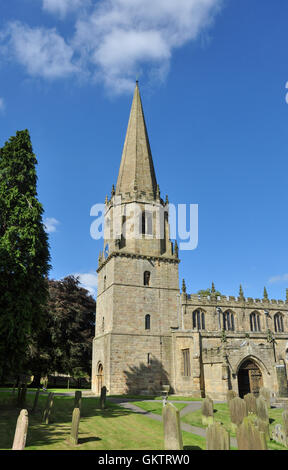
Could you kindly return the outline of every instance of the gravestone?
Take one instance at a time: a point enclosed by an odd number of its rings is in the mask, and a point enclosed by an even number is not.
[[[17,420],[16,428],[14,436],[13,447],[12,445],[12,450],[24,450],[26,442],[26,440],[28,429],[28,412],[26,409],[22,409]]]
[[[26,402],[26,398],[27,388],[26,382],[25,384],[23,384],[21,389],[20,392],[19,401],[19,405],[20,407],[24,407]]]
[[[247,410],[247,406],[245,401],[239,397],[236,397],[229,401],[229,408],[231,424],[231,430],[235,432],[238,426],[242,423],[244,418],[246,417],[248,413]]]
[[[73,445],[77,445],[78,443],[78,437],[80,418],[80,409],[81,408],[77,407],[73,409],[72,422],[71,431],[70,435],[69,440]]]
[[[283,430],[288,440],[288,410],[285,409],[282,414],[283,424]]]
[[[281,425],[282,424],[276,424],[272,432],[272,439],[278,443],[287,447],[288,445],[287,435],[285,433]]]
[[[31,411],[33,414],[36,410],[38,402],[39,394],[40,392],[40,388],[38,388],[35,395],[33,406]]]
[[[251,413],[256,414],[256,398],[254,394],[250,393],[249,393],[244,396],[245,403],[246,401],[247,410],[248,414]]]
[[[259,397],[262,397],[267,403],[268,408],[272,407],[271,406],[271,401],[270,403],[271,395],[270,390],[264,387],[261,387],[259,391]]]
[[[209,425],[207,430],[206,437],[206,450],[230,450],[230,435],[228,431],[226,431],[226,430],[222,424],[218,422],[215,423],[210,425]]]
[[[106,400],[106,396],[107,390],[106,386],[103,386],[102,388],[101,386],[100,402],[100,409],[105,409]]]
[[[249,417],[245,417],[242,422],[238,427],[236,431],[236,435],[238,450],[267,450],[267,444],[265,436],[265,433],[261,431],[254,425],[252,421]]]
[[[278,389],[279,391],[278,393],[279,397],[283,397],[287,398],[288,396],[287,377],[286,368],[284,362],[282,365],[282,363],[276,365],[276,373],[278,385]]]
[[[226,395],[226,399],[228,404],[229,404],[230,400],[236,397],[237,397],[237,393],[233,390],[229,390]]]
[[[263,431],[268,439],[270,438],[269,425],[269,421],[268,408],[267,401],[261,396],[259,396],[256,400],[256,407],[257,421],[257,425],[260,431]]]
[[[162,413],[164,432],[164,450],[183,450],[183,446],[182,435],[180,425],[180,413],[178,409],[171,403],[167,402],[166,406],[163,406]]]
[[[213,424],[214,420],[214,416],[213,401],[211,398],[207,397],[203,400],[201,408],[202,418],[202,424],[204,425],[208,425]]]
[[[43,423],[48,424],[49,424],[50,417],[54,399],[54,393],[50,392],[47,398],[46,404],[43,415]]]
[[[80,391],[75,391],[74,406],[74,408],[79,408],[81,411],[82,397],[82,392]]]

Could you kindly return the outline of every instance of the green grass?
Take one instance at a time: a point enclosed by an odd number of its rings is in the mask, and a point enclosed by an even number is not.
[[[70,432],[74,397],[55,396],[51,422],[48,426],[41,423],[43,411],[48,395],[39,395],[38,410],[34,415],[29,412],[29,427],[25,449],[30,450],[148,450],[163,450],[163,432],[162,423],[107,402],[107,408],[103,411],[98,408],[98,399],[93,397],[82,398],[81,418],[79,432],[79,443],[76,447],[71,445],[67,442]],[[11,393],[3,392],[0,396],[0,449],[11,449],[18,415],[20,410],[13,405]],[[187,432],[183,432],[183,438],[184,448],[198,450],[205,449],[205,439]],[[34,394],[28,394],[26,408],[30,411],[33,404]]]
[[[129,395],[110,395],[111,398],[121,398],[140,400],[140,399],[145,400],[161,400],[162,402],[163,397],[161,396],[156,396],[150,395],[152,396],[142,395],[133,395],[127,394]],[[188,401],[186,402],[195,401],[201,401],[204,399],[199,397],[179,396],[169,395],[169,401]]]
[[[141,401],[137,402],[133,401],[133,404],[137,406],[142,409],[155,414],[162,415],[163,404],[158,402],[147,402]],[[188,404],[178,403],[173,403],[173,404],[176,408],[180,410],[186,407],[187,405]]]
[[[228,406],[225,402],[225,404],[214,404],[214,420],[222,423],[226,429],[230,431],[230,435],[235,438],[235,433],[231,432],[230,427],[230,416]],[[181,418],[181,421],[197,427],[205,428],[206,427],[202,424],[201,409],[197,410],[198,411],[191,412],[185,415]],[[277,424],[282,424],[282,418],[283,408],[272,408],[268,410],[270,422],[271,429]],[[268,448],[274,450],[286,450],[288,449],[272,440],[268,442]]]

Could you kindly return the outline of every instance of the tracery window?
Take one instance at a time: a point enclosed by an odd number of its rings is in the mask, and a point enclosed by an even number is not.
[[[203,310],[199,309],[198,309],[194,311],[192,315],[192,321],[193,329],[205,330],[205,314]]]
[[[253,332],[261,331],[260,314],[257,312],[252,312],[250,315],[250,330]]]
[[[234,313],[229,310],[223,312],[223,329],[226,330],[231,331],[235,331],[235,324],[234,317]]]
[[[274,315],[274,328],[275,332],[284,332],[284,330],[283,315],[279,312]]]

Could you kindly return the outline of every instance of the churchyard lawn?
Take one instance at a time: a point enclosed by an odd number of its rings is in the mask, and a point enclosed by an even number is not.
[[[82,404],[78,446],[73,446],[67,442],[71,427],[71,423],[74,400],[74,396],[55,396],[50,425],[42,424],[43,411],[48,395],[40,393],[37,410],[33,415],[30,411],[33,405],[35,393],[27,393],[26,407],[29,412],[29,425],[25,450],[158,450],[164,450],[162,423],[132,412],[108,401],[106,403],[107,408],[101,412],[99,408],[99,399],[94,397],[82,397]],[[11,402],[17,398],[17,389],[13,398],[12,392],[0,392],[0,450],[11,449],[18,415],[20,410]],[[185,450],[198,450],[205,449],[205,439],[201,437],[187,432],[183,432],[183,442]]]

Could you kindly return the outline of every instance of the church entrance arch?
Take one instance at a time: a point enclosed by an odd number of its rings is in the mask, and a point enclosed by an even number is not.
[[[97,369],[97,389],[98,395],[100,395],[102,386],[103,386],[103,380],[104,376],[103,371],[103,367],[102,363],[99,363]]]
[[[262,373],[259,367],[253,359],[246,359],[241,365],[238,371],[238,383],[239,395],[242,399],[247,393],[253,393],[257,398],[260,389],[263,385],[263,378]]]

